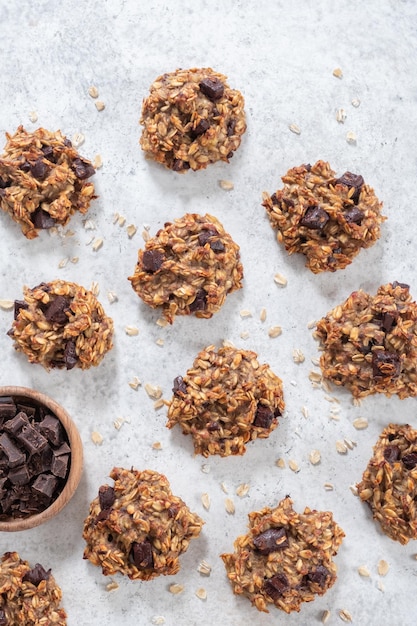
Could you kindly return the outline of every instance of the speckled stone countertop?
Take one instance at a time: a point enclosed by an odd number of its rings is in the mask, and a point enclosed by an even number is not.
[[[417,4],[412,0],[287,2],[283,0],[162,2],[119,0],[0,2],[1,44],[1,137],[19,127],[59,129],[70,138],[80,132],[86,138],[79,151],[90,160],[100,154],[103,164],[94,179],[99,197],[88,212],[96,230],[87,230],[81,216],[75,216],[61,235],[43,234],[28,242],[6,214],[0,215],[0,300],[21,299],[23,286],[60,278],[99,288],[99,298],[115,325],[115,346],[96,369],[47,372],[16,352],[8,335],[13,312],[0,309],[1,383],[34,387],[63,404],[78,426],[84,446],[85,470],[74,500],[53,520],[38,528],[14,534],[0,534],[0,553],[16,549],[23,558],[51,569],[62,589],[69,626],[98,626],[164,624],[168,626],[276,624],[303,626],[321,623],[323,611],[330,611],[329,626],[341,623],[340,611],[348,611],[356,625],[416,624],[417,543],[402,546],[383,535],[350,487],[360,480],[381,429],[391,421],[416,424],[416,400],[368,396],[356,407],[346,390],[314,388],[308,376],[319,351],[308,323],[321,317],[358,287],[374,293],[380,285],[395,280],[409,284],[412,296],[417,297],[415,258],[417,222],[413,213],[416,171],[417,101],[415,62],[417,51]],[[240,458],[194,457],[191,439],[166,428],[166,407],[156,409],[144,385],[160,385],[164,398],[170,399],[173,378],[185,372],[200,349],[226,340],[256,352],[283,380],[287,410],[269,439],[254,441]],[[175,493],[206,521],[202,533],[183,556],[178,575],[145,583],[104,575],[83,558],[82,526],[92,500],[114,466],[149,468],[166,474]],[[246,532],[248,512],[273,505],[289,493],[298,512],[307,507],[331,511],[347,535],[337,555],[338,580],[325,596],[303,606],[299,614],[286,615],[272,607],[270,614],[259,613],[245,598],[234,596],[219,554],[232,551],[234,538]],[[361,173],[384,203],[385,222],[378,243],[360,254],[345,271],[314,276],[304,266],[304,258],[289,257],[277,243],[262,205],[262,192],[280,188],[280,177],[292,166],[324,159],[340,174],[347,170]],[[215,214],[240,246],[245,275],[243,289],[230,295],[221,311],[209,320],[178,318],[170,328],[157,326],[158,312],[148,309],[135,294],[126,278],[133,273],[145,226],[152,236],[164,223],[188,212]],[[146,160],[139,146],[141,103],[156,76],[180,67],[210,67],[227,75],[231,85],[245,96],[248,127],[241,146],[229,164],[220,163],[200,172],[180,175]],[[105,108],[99,112],[87,90],[95,84]],[[345,455],[336,452],[337,439],[355,442]],[[365,430],[356,430],[352,422],[361,416],[370,422]],[[213,567],[208,577],[196,569],[203,559]],[[313,466],[308,457],[314,448],[321,452],[321,462]],[[390,564],[385,577],[377,572],[381,558]],[[270,339],[268,329],[280,325],[283,334]],[[235,514],[226,513],[225,498],[234,500]],[[180,595],[168,592],[172,582],[184,586]],[[287,278],[286,287],[273,282],[276,272]],[[243,498],[235,493],[240,484],[251,486]],[[292,360],[295,348],[305,355],[303,363]],[[233,190],[222,189],[219,180],[233,181]],[[201,495],[210,495],[210,510],[203,508]],[[91,440],[94,430],[103,436],[101,446]],[[345,123],[335,120],[338,109],[345,109]],[[128,325],[140,329],[134,337],[124,332]],[[103,245],[94,251],[91,238],[103,239]],[[129,384],[136,376],[143,383],[135,390]],[[136,225],[137,233],[129,238],[126,226]],[[368,568],[370,577],[359,576],[359,566]],[[204,601],[195,594],[202,587],[208,594]],[[356,143],[347,142],[347,133],[355,133]],[[268,312],[264,323],[259,319],[262,307]],[[343,70],[342,79],[332,75],[336,68]],[[290,470],[290,460],[297,464],[299,472]],[[111,592],[107,586],[114,581],[119,586]],[[118,297],[110,303],[109,291]],[[290,132],[292,123],[301,133]]]

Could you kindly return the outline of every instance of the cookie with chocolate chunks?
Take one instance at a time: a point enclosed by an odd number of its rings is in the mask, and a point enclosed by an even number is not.
[[[338,178],[327,162],[319,161],[312,166],[310,164],[292,168],[281,178],[285,186],[271,195],[265,192],[263,196],[263,203],[273,228],[277,230],[277,240],[282,243],[289,254],[300,253],[306,255],[306,265],[314,274],[326,271],[334,271],[345,268],[362,249],[372,246],[380,237],[380,225],[386,218],[381,214],[382,204],[378,199],[370,186],[366,184],[362,176],[348,171]]]

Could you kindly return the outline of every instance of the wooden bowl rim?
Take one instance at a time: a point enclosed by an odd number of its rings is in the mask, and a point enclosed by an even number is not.
[[[73,496],[77,488],[80,481],[83,469],[83,453],[82,442],[77,427],[65,409],[54,400],[44,393],[31,388],[16,386],[0,386],[0,396],[10,396],[30,399],[49,408],[61,422],[69,439],[71,451],[71,464],[69,473],[64,487],[62,491],[56,499],[48,508],[41,512],[25,518],[19,518],[0,521],[0,532],[11,532],[30,529],[36,527],[55,516],[63,509]]]

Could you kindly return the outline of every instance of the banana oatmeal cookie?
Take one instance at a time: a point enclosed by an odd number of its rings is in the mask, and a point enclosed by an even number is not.
[[[363,248],[371,247],[380,236],[380,225],[386,218],[381,215],[382,204],[376,197],[372,188],[365,183],[362,176],[346,171],[339,179],[326,161],[319,161],[314,165],[303,165],[290,169],[282,179],[284,187],[271,195],[264,193],[263,205],[266,209],[272,226],[278,230],[277,239],[282,243],[289,254],[302,253],[307,257],[306,265],[314,274],[326,271],[334,271],[345,268],[359,252]]]
[[[115,467],[109,475],[114,481],[114,486],[104,485],[100,487],[98,495],[91,503],[89,514],[84,523],[83,537],[87,544],[84,553],[84,558],[101,567],[104,575],[112,575],[118,572],[132,579],[150,580],[160,575],[174,575],[180,570],[179,556],[187,550],[190,540],[199,536],[203,523],[199,516],[191,512],[182,499],[172,494],[167,478],[163,475],[151,470],[138,471],[133,469],[129,470]]]
[[[409,286],[395,281],[379,288],[376,295],[372,296],[361,290],[353,292],[344,303],[336,307],[317,323],[315,336],[320,341],[322,353],[320,361],[323,377],[338,385],[346,386],[356,398],[379,392],[390,396],[396,393],[401,399],[417,395],[417,305],[410,297]]]
[[[206,168],[208,164],[221,160],[228,162],[239,146],[246,127],[243,95],[237,90],[231,89],[226,81],[227,77],[209,68],[198,69],[194,68],[187,70],[180,69],[171,73],[166,73],[158,77],[150,87],[150,94],[143,102],[140,123],[144,126],[140,143],[147,156],[177,172],[183,172],[189,169],[198,170]]]
[[[13,137],[6,132],[7,142],[3,154],[0,158],[0,207],[10,215],[14,221],[18,222],[24,235],[29,239],[37,238],[39,229],[49,229],[55,226],[65,226],[75,211],[85,214],[89,207],[91,200],[95,198],[93,183],[86,180],[96,173],[91,163],[79,155],[69,140],[58,131],[52,133],[40,127],[31,134],[20,125]]]
[[[246,450],[245,443],[258,438],[267,438],[278,425],[278,417],[282,415],[285,406],[281,379],[273,373],[268,364],[260,365],[255,352],[228,347],[222,347],[217,350],[212,344],[200,352],[184,377],[180,376],[174,379],[173,395],[168,412],[168,429],[179,423],[184,434],[192,434],[195,452],[206,457],[215,453],[221,456],[242,455]]]
[[[417,512],[416,508],[417,494],[417,431],[408,425],[389,424],[382,432],[373,450],[373,454],[363,475],[362,480],[357,486],[359,498],[368,504],[372,512],[374,519],[380,523],[382,531],[392,539],[406,545],[410,539],[417,539]]]
[[[92,292],[75,283],[58,280],[47,283],[42,283],[32,289],[24,286],[24,300],[16,300],[14,310],[14,322],[7,334],[15,341],[15,349],[25,353],[30,363],[39,363],[47,369],[54,368],[64,368],[68,370],[74,367],[85,369],[99,364],[108,350],[112,349],[113,322],[111,318],[107,317],[101,305]]]
[[[47,572],[38,562],[32,569],[27,561],[22,560],[16,552],[7,552],[1,557],[0,564],[0,624],[7,626],[63,626],[67,624],[65,610],[59,607],[62,596],[62,592],[51,573],[50,568]]]
[[[166,319],[172,324],[175,315],[187,315],[194,314],[200,318],[211,318],[223,305],[227,294],[242,287],[243,269],[240,259],[239,247],[215,217],[208,215],[187,214],[171,223],[166,223],[163,229],[159,230],[154,238],[149,239],[146,243],[145,250],[139,250],[137,263],[134,275],[129,277],[134,290],[144,302],[154,308],[160,307]]]
[[[306,507],[303,514],[295,512],[292,507],[292,500],[287,496],[274,509],[266,508],[249,514],[249,533],[238,537],[234,543],[235,553],[221,555],[235,594],[242,594],[249,598],[259,611],[268,612],[268,605],[272,604],[287,613],[300,610],[301,603],[313,601],[315,597],[323,595],[336,581],[336,566],[333,561],[344,536],[343,530],[334,522],[332,513],[313,510]]]

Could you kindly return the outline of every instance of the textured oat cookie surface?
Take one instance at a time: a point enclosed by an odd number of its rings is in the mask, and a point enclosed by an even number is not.
[[[183,172],[189,169],[198,170],[206,168],[208,164],[218,161],[228,161],[239,146],[246,127],[243,95],[238,91],[229,87],[225,76],[209,68],[181,70],[170,73],[166,73],[158,77],[151,86],[149,96],[144,99],[140,123],[144,126],[140,142],[142,148],[149,157],[175,171]]]
[[[401,398],[417,395],[417,304],[411,298],[408,285],[394,282],[380,287],[375,297],[361,290],[353,292],[344,303],[336,307],[317,323],[315,335],[320,341],[322,352],[320,364],[324,377],[338,385],[346,386],[356,398],[379,392],[390,396],[396,393]]]
[[[359,498],[369,505],[375,520],[379,522],[382,530],[392,539],[405,544],[411,539],[417,539],[417,431],[408,425],[389,424],[382,432],[373,450],[373,455],[368,464],[361,481],[357,486]]]
[[[180,570],[179,556],[187,550],[190,541],[200,534],[203,522],[199,516],[191,512],[182,499],[172,494],[169,483],[166,477],[152,470],[137,471],[133,469],[129,470],[115,467],[109,476],[114,480],[114,486],[105,485],[100,487],[99,494],[91,503],[89,514],[84,523],[83,537],[87,543],[84,553],[84,558],[89,559],[93,564],[101,567],[104,575],[110,575],[118,572],[132,579],[150,580],[160,575],[174,575]]]
[[[103,308],[92,292],[75,283],[61,280],[56,280],[48,283],[42,283],[33,288],[24,287],[24,300],[15,300],[15,317],[12,327],[8,333],[15,343],[15,349],[25,354],[31,363],[39,363],[47,369],[54,368],[63,368],[70,369],[77,367],[84,369],[98,365],[106,353],[112,348],[113,320],[105,315]]]
[[[286,497],[273,509],[267,507],[261,510],[249,514],[249,532],[235,539],[233,554],[221,554],[230,581],[235,594],[242,594],[249,598],[258,610],[268,612],[268,605],[272,604],[287,613],[300,610],[301,603],[313,601],[315,597],[323,595],[336,581],[336,566],[333,561],[344,536],[344,531],[335,523],[331,512],[312,510],[306,507],[302,514],[293,510],[291,498]]]
[[[6,134],[7,142],[3,153],[0,158],[0,207],[10,215],[19,224],[24,235],[29,239],[36,238],[39,230],[66,225],[72,214],[78,211],[84,215],[87,211],[91,201],[95,196],[93,183],[86,180],[96,173],[91,163],[79,155],[69,140],[64,137],[60,131],[53,132],[40,128],[29,134],[21,125],[13,136]]]
[[[258,362],[256,352],[228,347],[215,348],[212,344],[198,354],[191,369],[189,369],[184,377],[180,376],[174,380],[173,397],[169,406],[167,427],[171,428],[177,424],[181,426],[183,434],[192,434],[195,452],[207,456],[214,454],[225,456],[243,454],[246,449],[245,444],[257,438],[266,438],[278,425],[278,419],[285,407],[281,379],[273,373],[269,366]]]
[[[32,569],[28,562],[20,558],[17,552],[7,552],[1,557],[0,564],[0,624],[7,626],[63,626],[67,624],[65,611],[60,607],[62,592],[51,573],[51,569],[47,571],[38,563]]]
[[[290,254],[301,253],[306,256],[306,266],[313,272],[334,271],[345,268],[359,252],[363,248],[371,247],[380,236],[380,225],[386,218],[381,215],[382,204],[375,195],[373,189],[365,183],[362,176],[347,172],[338,178],[327,162],[319,161],[312,165],[303,165],[290,169],[282,179],[284,187],[271,195],[265,193],[263,205],[266,209],[272,226],[277,229],[277,239]]]
[[[152,238],[146,242],[145,250],[139,250],[134,275],[129,277],[133,289],[147,304],[154,308],[161,308],[164,316],[171,324],[176,315],[186,315],[193,314],[201,318],[209,318],[221,308],[227,295],[242,287],[243,269],[240,259],[239,247],[215,217],[208,215],[187,214],[171,223],[168,223]]]

